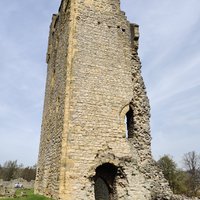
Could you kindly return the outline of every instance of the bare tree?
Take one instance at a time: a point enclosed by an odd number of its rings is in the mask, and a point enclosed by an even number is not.
[[[199,155],[194,151],[190,152],[189,152],[185,154],[184,153],[183,162],[185,167],[189,175],[188,184],[189,191],[190,195],[195,196],[196,196],[198,191],[200,188],[200,155]]]
[[[185,154],[184,153],[184,157],[183,160],[185,168],[192,173],[195,173],[198,169],[200,166],[200,155],[199,155],[194,151],[190,152],[189,152]]]

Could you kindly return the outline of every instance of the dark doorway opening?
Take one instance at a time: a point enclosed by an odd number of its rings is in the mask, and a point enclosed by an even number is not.
[[[117,194],[115,180],[117,173],[117,168],[115,165],[108,163],[106,163],[96,168],[95,183],[94,189],[95,191],[95,200],[117,200]]]

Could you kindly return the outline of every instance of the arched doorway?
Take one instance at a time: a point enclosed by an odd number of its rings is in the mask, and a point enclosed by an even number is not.
[[[117,173],[117,168],[115,165],[108,163],[106,163],[96,168],[95,183],[94,189],[95,191],[95,200],[117,200],[117,193],[115,185],[115,180]]]
[[[95,182],[95,200],[110,200],[109,188],[105,181],[102,178],[98,177]]]

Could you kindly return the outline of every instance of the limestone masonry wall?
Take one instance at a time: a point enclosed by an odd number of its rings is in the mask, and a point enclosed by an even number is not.
[[[166,181],[152,159],[150,146],[151,140],[149,123],[150,113],[150,107],[140,69],[141,65],[137,52],[139,35],[138,25],[129,23],[124,13],[120,9],[120,0],[62,0],[58,15],[53,15],[50,31],[47,59],[48,66],[45,98],[38,165],[35,187],[35,192],[60,200],[135,200],[162,199],[173,199],[172,194]]]

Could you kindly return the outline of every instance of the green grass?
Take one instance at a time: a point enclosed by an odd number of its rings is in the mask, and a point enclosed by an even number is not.
[[[14,198],[0,198],[0,200],[52,200],[52,199],[39,195],[35,195],[32,189],[31,190],[27,189],[17,189],[16,196],[18,197]],[[21,192],[25,192],[27,196],[25,197],[21,197]]]

